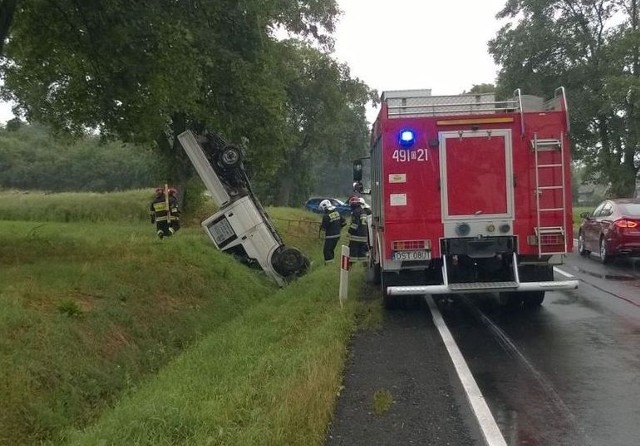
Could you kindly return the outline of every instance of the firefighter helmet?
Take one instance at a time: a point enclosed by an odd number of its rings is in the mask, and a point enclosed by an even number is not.
[[[155,194],[159,196],[160,195],[164,194],[164,189],[160,187],[159,187],[155,189]]]
[[[322,212],[331,211],[335,209],[335,206],[333,206],[330,200],[326,199],[324,200],[322,200],[319,204],[319,208]]]
[[[365,200],[361,197],[354,196],[349,199],[349,205],[353,208],[357,207],[358,206],[364,206],[365,204]]]

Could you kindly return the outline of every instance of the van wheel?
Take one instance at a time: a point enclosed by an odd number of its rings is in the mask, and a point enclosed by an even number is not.
[[[308,261],[302,253],[297,248],[289,247],[283,247],[274,253],[272,261],[272,266],[277,273],[284,277],[303,274],[308,269]]]
[[[242,160],[242,153],[238,147],[231,145],[227,145],[222,151],[219,156],[219,162],[222,168],[226,170],[232,170],[238,167]]]

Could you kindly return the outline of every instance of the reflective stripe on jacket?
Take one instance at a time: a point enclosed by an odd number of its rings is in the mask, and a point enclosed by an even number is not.
[[[361,208],[357,208],[353,210],[351,218],[351,224],[348,230],[350,240],[355,242],[359,242],[366,243],[368,239],[367,214],[363,212]]]
[[[162,196],[154,199],[150,206],[150,212],[154,217],[156,221],[167,221],[168,219],[167,205],[164,196]],[[177,200],[173,197],[169,197],[169,205],[171,210],[170,221],[175,221],[179,220],[179,210],[177,206]]]
[[[337,210],[333,210],[324,214],[322,220],[321,224],[320,229],[325,231],[325,239],[339,238],[341,231],[342,227],[346,224],[344,219]]]

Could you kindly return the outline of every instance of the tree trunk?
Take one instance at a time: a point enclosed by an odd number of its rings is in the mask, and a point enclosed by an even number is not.
[[[12,23],[13,22],[13,18],[17,3],[17,0],[1,0],[0,3],[0,57],[3,53],[4,43],[6,39],[9,35],[9,31]]]
[[[283,179],[280,181],[278,193],[276,197],[276,205],[281,206],[285,206],[289,205],[289,202],[293,185],[293,178],[289,175],[285,175]]]

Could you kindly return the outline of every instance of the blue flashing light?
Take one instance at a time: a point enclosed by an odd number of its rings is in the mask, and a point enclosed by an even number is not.
[[[406,149],[410,148],[414,145],[416,141],[415,132],[410,129],[402,129],[398,135],[398,141],[400,146]]]

